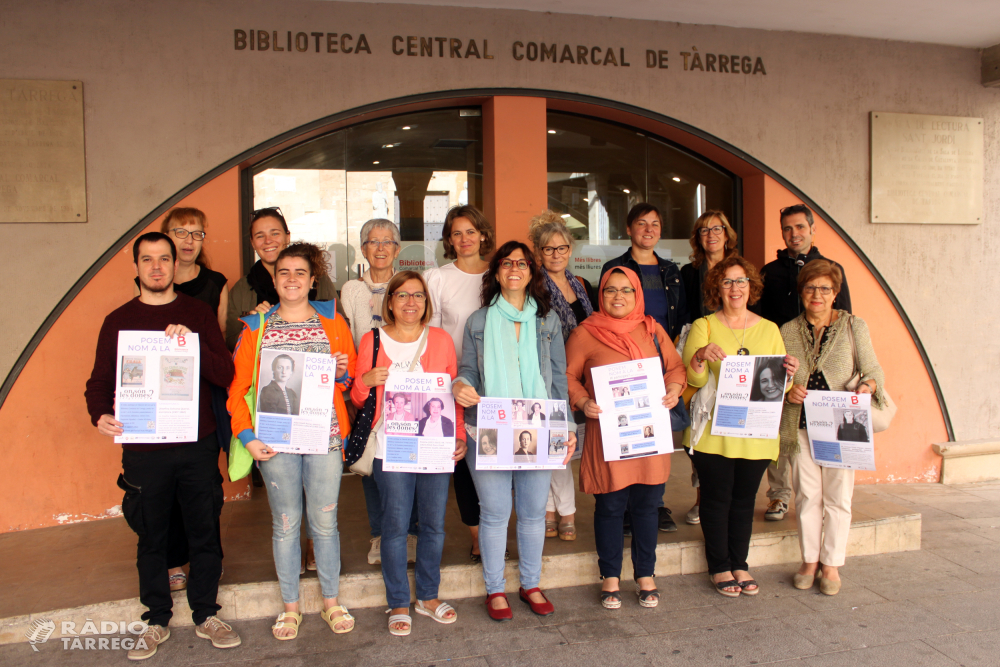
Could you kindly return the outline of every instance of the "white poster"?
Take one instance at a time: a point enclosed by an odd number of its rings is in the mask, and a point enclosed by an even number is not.
[[[331,355],[300,352],[262,349],[258,377],[256,437],[279,453],[306,454],[328,454],[330,442],[336,371],[336,361]]]
[[[451,390],[452,382],[449,375],[432,373],[402,373],[392,372],[385,383],[383,420],[385,436],[384,471],[393,471],[423,473],[450,473],[454,471],[453,457],[455,449],[456,408]]]
[[[807,431],[813,458],[819,466],[858,470],[876,470],[872,435],[870,405],[871,395],[831,391],[808,391],[803,407],[806,415]]]
[[[784,356],[750,356],[728,355],[721,364],[711,435],[718,436],[770,439],[778,438],[787,375],[783,364]]]
[[[167,338],[162,331],[119,331],[116,382],[115,419],[123,424],[123,435],[115,436],[115,443],[139,443],[156,444],[176,442],[193,442],[198,440],[200,367],[200,347],[198,334],[192,333]]]
[[[482,398],[477,410],[478,424],[476,443],[468,445],[477,447],[476,470],[551,470],[564,468],[563,462],[566,456],[568,438],[567,401],[558,400],[491,398]]]
[[[597,403],[602,411],[599,417],[605,460],[609,462],[674,452],[669,409],[662,406],[662,400],[666,393],[660,362],[656,357],[591,368]]]

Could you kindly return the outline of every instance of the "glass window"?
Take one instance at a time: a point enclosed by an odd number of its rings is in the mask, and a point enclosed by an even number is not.
[[[681,264],[688,263],[690,230],[697,217],[709,209],[721,209],[740,232],[739,219],[734,208],[738,179],[732,174],[665,141],[650,137],[633,129],[596,119],[558,112],[549,112],[547,116],[548,137],[548,199],[550,208],[561,214],[577,241],[571,271],[593,282],[597,281],[604,262],[623,253],[630,243],[626,228],[627,213],[636,203],[647,202],[659,207],[662,217],[662,238],[657,247],[657,254]]]
[[[357,275],[365,260],[360,251],[360,229],[371,218],[387,218],[399,225],[402,239],[399,267],[422,271],[444,262],[441,235],[445,215],[450,207],[467,203],[482,208],[482,121],[479,110],[443,109],[375,120],[336,131],[290,149],[253,168],[253,209],[269,206],[280,206],[287,219],[293,240],[316,242],[327,250],[338,286]]]

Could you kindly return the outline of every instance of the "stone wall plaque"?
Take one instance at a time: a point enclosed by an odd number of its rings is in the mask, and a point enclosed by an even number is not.
[[[53,81],[0,79],[0,223],[87,222],[87,214],[82,82],[76,81]]]
[[[871,112],[871,223],[980,224],[983,218],[984,141],[983,120],[978,118]]]

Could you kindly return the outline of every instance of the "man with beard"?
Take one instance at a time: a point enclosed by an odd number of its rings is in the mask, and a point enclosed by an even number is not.
[[[217,316],[205,303],[174,291],[173,282],[177,250],[169,237],[155,231],[138,237],[132,251],[141,294],[107,316],[99,334],[94,366],[85,394],[91,420],[101,434],[110,438],[123,434],[123,424],[114,419],[118,335],[120,331],[162,331],[167,338],[197,333],[200,344],[199,424],[197,441],[177,443],[123,444],[122,472],[117,485],[125,491],[121,510],[128,524],[138,535],[137,561],[140,600],[148,609],[141,617],[149,627],[127,656],[134,661],[151,657],[170,634],[168,624],[173,612],[167,569],[167,538],[171,510],[176,498],[181,508],[189,547],[190,571],[187,595],[198,637],[209,639],[216,648],[232,648],[242,643],[238,634],[216,616],[220,606],[217,602],[222,553],[217,522],[222,508],[222,478],[218,468],[218,445],[208,383],[227,388],[233,380],[234,368],[219,327]]]

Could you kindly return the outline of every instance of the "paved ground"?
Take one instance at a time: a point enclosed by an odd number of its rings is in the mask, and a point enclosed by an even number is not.
[[[455,601],[461,620],[454,626],[442,626],[417,615],[410,638],[389,637],[381,609],[358,611],[358,628],[349,635],[334,636],[316,615],[306,617],[298,640],[280,643],[270,638],[270,620],[240,623],[243,646],[223,653],[196,637],[192,628],[179,628],[148,665],[224,664],[259,667],[314,665],[427,665],[457,667],[660,665],[781,665],[785,667],[867,666],[1000,666],[1000,483],[952,487],[935,485],[889,485],[865,488],[923,513],[923,547],[922,551],[850,559],[842,572],[845,583],[839,596],[823,597],[817,590],[796,591],[789,582],[794,566],[775,566],[753,570],[763,590],[756,598],[725,599],[712,591],[705,575],[673,577],[658,580],[663,599],[658,610],[640,609],[629,588],[621,611],[604,611],[597,602],[598,584],[550,591],[557,613],[549,618],[534,617],[523,604],[513,599],[515,620],[497,625],[488,619],[479,599]],[[0,665],[127,665],[123,651],[67,650],[51,640],[34,653],[26,643],[0,647]]]

